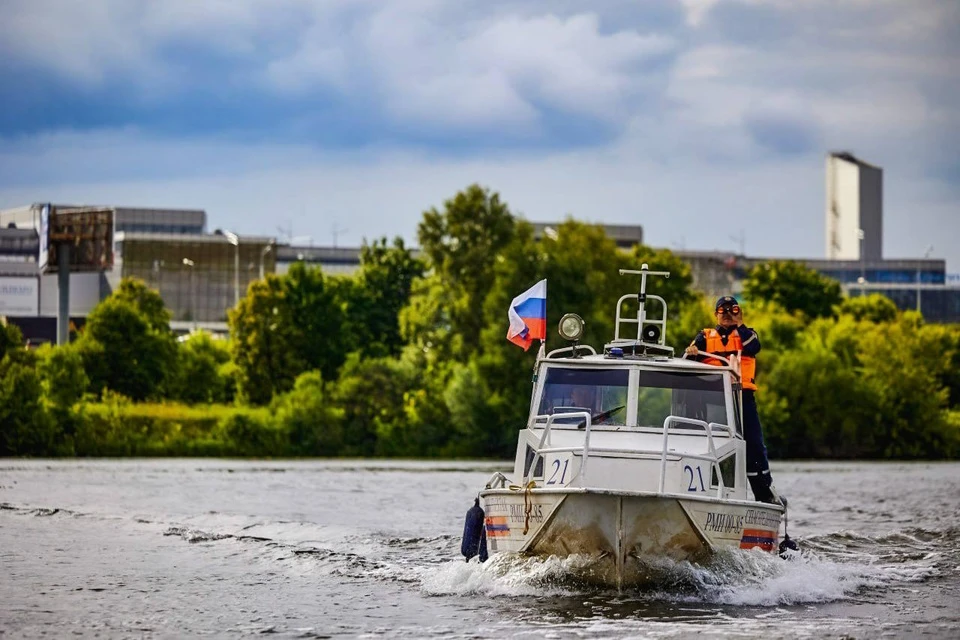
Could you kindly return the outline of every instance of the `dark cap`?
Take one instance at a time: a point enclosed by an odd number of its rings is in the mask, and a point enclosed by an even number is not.
[[[739,305],[737,299],[731,296],[723,296],[718,299],[714,308],[718,309],[723,306],[730,305]]]

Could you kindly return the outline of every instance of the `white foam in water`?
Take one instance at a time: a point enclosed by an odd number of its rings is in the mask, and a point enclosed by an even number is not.
[[[863,588],[918,581],[938,573],[933,566],[875,564],[871,562],[838,562],[820,558],[809,552],[787,559],[755,550],[747,551],[735,550],[719,554],[706,566],[664,559],[648,564],[648,568],[659,576],[654,589],[624,589],[626,593],[659,600],[746,606],[772,606],[827,602],[848,598]],[[587,590],[595,593],[597,587],[572,587],[571,583],[592,562],[589,557],[548,558],[528,557],[512,554],[498,554],[482,565],[475,559],[468,563],[453,561],[424,568],[420,572],[421,589],[429,595],[466,595],[473,594],[522,596],[569,595]]]
[[[421,587],[424,593],[431,595],[466,595],[480,593],[487,595],[532,596],[547,596],[572,595],[571,591],[550,584],[576,572],[585,561],[579,557],[560,558],[553,556],[547,558],[527,557],[515,554],[502,553],[496,555],[483,564],[475,558],[469,562],[452,561],[421,569]]]

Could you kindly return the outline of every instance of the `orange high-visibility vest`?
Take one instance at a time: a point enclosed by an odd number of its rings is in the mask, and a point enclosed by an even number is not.
[[[734,330],[728,335],[726,344],[723,343],[720,333],[714,328],[705,328],[703,332],[706,338],[706,352],[726,357],[732,355],[740,355],[741,370],[741,381],[743,389],[750,390],[758,390],[755,379],[756,371],[756,361],[754,357],[741,355],[743,346],[738,332]],[[715,359],[708,358],[703,361],[713,365],[724,365],[722,361]]]

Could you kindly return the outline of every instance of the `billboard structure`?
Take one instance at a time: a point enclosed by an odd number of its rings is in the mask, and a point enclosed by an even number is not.
[[[53,273],[59,271],[59,254],[66,246],[70,272],[83,272],[108,270],[112,268],[114,259],[113,248],[114,209],[98,207],[59,209],[45,206],[41,213],[40,248],[39,265],[42,273]],[[44,211],[48,211],[46,226],[44,222]]]

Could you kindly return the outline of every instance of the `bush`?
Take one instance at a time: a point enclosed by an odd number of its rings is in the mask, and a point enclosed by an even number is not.
[[[285,433],[277,428],[266,419],[261,412],[237,410],[225,416],[220,422],[217,427],[218,434],[225,443],[225,447],[229,455],[265,457],[286,455],[288,450]]]
[[[74,344],[59,346],[44,344],[35,352],[38,358],[37,368],[43,384],[43,391],[48,402],[54,407],[62,411],[67,410],[82,398],[89,385],[89,379],[83,367],[83,359],[80,352]]]
[[[343,411],[331,406],[325,395],[323,379],[320,371],[309,371],[298,376],[291,391],[276,398],[272,404],[277,423],[284,432],[289,446],[289,450],[293,455],[334,456],[342,454],[344,442],[343,423]]]
[[[55,451],[59,441],[60,429],[42,402],[42,381],[36,370],[36,358],[31,352],[12,347],[0,361],[0,455],[31,456],[51,455]]]
[[[898,311],[895,303],[884,295],[875,293],[867,296],[848,297],[844,299],[839,308],[839,313],[851,316],[858,321],[865,320],[874,323],[892,322],[897,319]]]
[[[202,331],[193,334],[184,342],[179,343],[177,351],[177,364],[173,378],[170,383],[170,396],[174,399],[190,404],[203,403],[222,403],[232,400],[233,393],[230,387],[234,383],[227,376],[230,370],[223,368],[230,360],[229,349],[224,341],[214,339],[207,333]]]
[[[81,403],[75,407],[78,425],[75,440],[76,454],[86,456],[199,456],[222,455],[272,455],[272,453],[248,452],[254,449],[257,445],[244,443],[239,429],[223,429],[231,416],[237,413],[254,416],[256,421],[267,421],[268,417],[263,410],[240,409],[223,405],[187,406],[178,404],[133,403],[123,396],[108,391],[101,403]]]
[[[341,455],[359,456],[380,455],[432,455],[436,448],[433,438],[438,429],[444,431],[441,435],[446,439],[450,435],[444,430],[445,420],[425,427],[419,420],[417,415],[409,410],[411,406],[410,398],[424,381],[417,376],[419,372],[405,357],[400,359],[388,358],[360,359],[357,354],[352,354],[345,364],[339,378],[330,389],[331,402],[342,414],[344,444]]]

